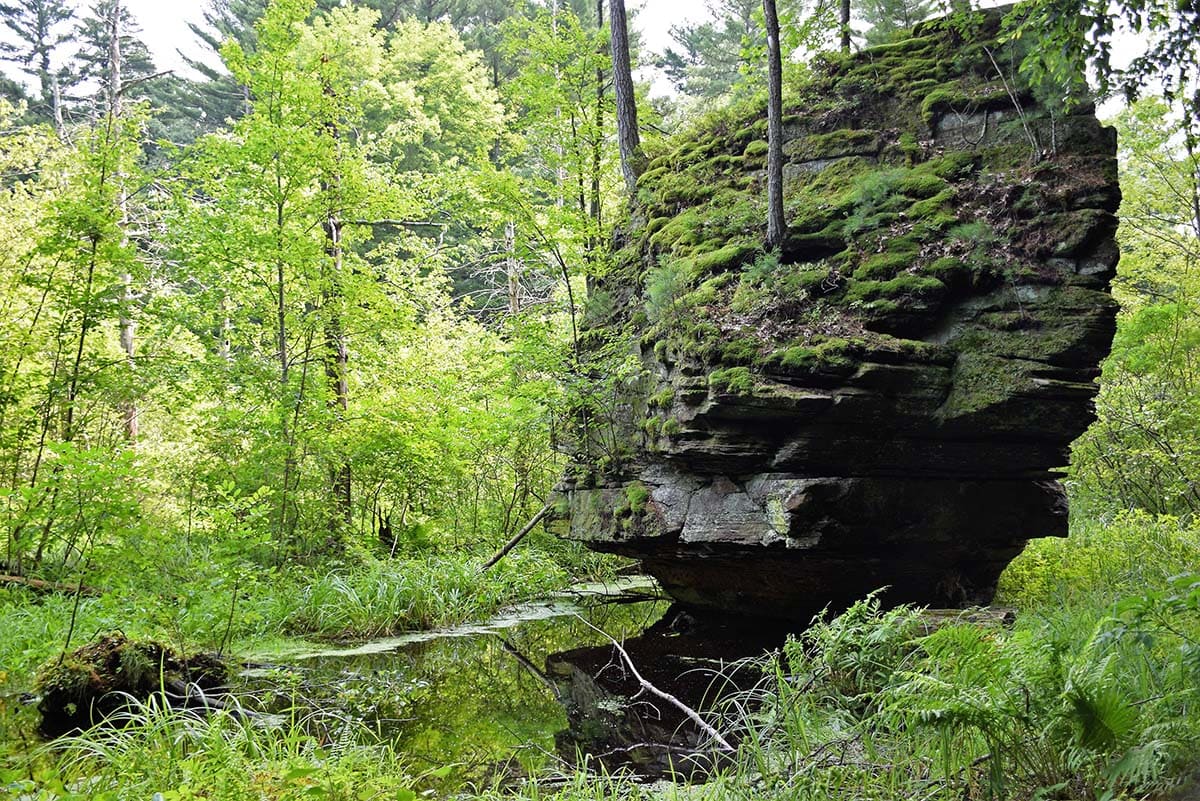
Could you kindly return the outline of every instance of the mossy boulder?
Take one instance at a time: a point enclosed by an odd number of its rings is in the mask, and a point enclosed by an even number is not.
[[[617,237],[612,269],[592,289],[612,302],[581,333],[591,376],[629,375],[620,390],[590,393],[616,399],[602,422],[591,416],[571,456],[583,464],[603,453],[614,468],[594,485],[562,483],[574,516],[570,535],[596,548],[638,557],[674,596],[694,606],[804,619],[829,603],[849,602],[886,583],[890,600],[945,605],[988,602],[1000,572],[1028,538],[1065,534],[1065,497],[1057,479],[1071,443],[1090,422],[1100,363],[1111,345],[1117,307],[1108,290],[1117,263],[1115,138],[1097,120],[1086,96],[1067,107],[1041,105],[1017,69],[1025,44],[1002,34],[1003,8],[971,16],[966,25],[936,20],[885,46],[819,58],[803,83],[785,86],[784,175],[785,234],[778,250],[765,246],[765,127],[761,99],[726,105],[662,147],[639,184],[636,224]],[[1078,82],[1036,96],[1069,96]]]
[[[83,731],[108,719],[136,703],[144,703],[156,694],[177,703],[188,695],[188,684],[210,694],[227,683],[230,671],[224,661],[215,655],[199,653],[185,656],[158,642],[132,640],[119,631],[101,635],[94,641],[44,665],[37,674],[35,691],[40,697],[41,730],[46,736],[55,737],[74,731]]]

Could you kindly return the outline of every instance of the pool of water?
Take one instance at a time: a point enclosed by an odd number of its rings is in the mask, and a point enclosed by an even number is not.
[[[487,622],[444,630],[386,638],[343,647],[297,642],[252,657],[242,679],[242,693],[273,713],[305,715],[307,724],[335,743],[352,719],[366,723],[381,736],[390,739],[415,771],[424,771],[431,786],[493,783],[567,765],[580,745],[579,738],[571,736],[568,712],[580,716],[579,704],[568,703],[580,677],[612,668],[612,647],[607,638],[630,641],[662,619],[669,605],[650,578],[632,577],[601,585],[580,585],[545,600],[512,609]],[[591,648],[609,649],[609,656],[590,654],[602,663],[574,676],[563,665],[562,655]],[[600,703],[617,706],[610,697]]]

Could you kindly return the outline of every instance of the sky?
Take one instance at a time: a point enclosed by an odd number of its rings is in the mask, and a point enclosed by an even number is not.
[[[194,58],[214,57],[197,44],[188,26],[189,22],[201,23],[206,0],[123,0],[142,28],[142,39],[149,46],[159,70],[173,70],[186,77],[197,77],[187,66],[179,51]],[[670,27],[685,22],[698,22],[710,18],[706,0],[628,0],[634,26],[640,31],[644,45],[649,52],[660,53],[671,44]],[[673,90],[661,71],[645,67],[638,75],[639,79],[650,81],[652,94],[669,94]],[[1116,62],[1127,60],[1133,51],[1139,50],[1137,38],[1126,35],[1116,38]],[[4,64],[3,70],[18,78],[12,65]],[[77,6],[84,7],[90,0],[74,0]],[[984,0],[980,5],[992,5],[999,0]],[[0,31],[0,40],[5,38],[6,31]]]

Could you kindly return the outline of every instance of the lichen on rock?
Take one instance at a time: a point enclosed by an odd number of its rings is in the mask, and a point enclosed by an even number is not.
[[[674,596],[690,605],[803,619],[827,604],[847,603],[887,584],[890,600],[947,605],[989,601],[999,573],[1029,538],[1066,534],[1066,505],[1058,478],[1072,442],[1090,422],[1099,364],[1110,347],[1117,307],[1108,290],[1117,264],[1115,133],[1099,124],[1086,97],[1048,107],[1005,65],[1019,63],[1019,44],[999,37],[1001,10],[992,10],[965,31],[937,21],[920,25],[908,39],[818,63],[807,83],[785,91],[785,200],[788,233],[779,252],[765,253],[765,126],[761,108],[742,105],[718,113],[655,156],[639,182],[634,219],[595,294],[581,338],[589,352],[597,397],[618,400],[582,412],[572,468],[563,484],[572,520],[569,535],[596,548],[638,557]]]

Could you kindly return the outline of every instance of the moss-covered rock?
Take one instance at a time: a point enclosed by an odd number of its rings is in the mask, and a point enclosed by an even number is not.
[[[77,730],[85,730],[128,708],[131,703],[145,702],[153,695],[159,695],[173,703],[185,701],[189,684],[208,694],[226,684],[229,676],[228,668],[222,660],[211,654],[182,655],[158,642],[131,640],[121,632],[100,635],[95,641],[44,665],[36,677],[35,690],[40,696],[39,706],[42,733],[53,737]]]
[[[572,535],[597,547],[640,557],[676,596],[691,603],[804,618],[816,609],[890,583],[894,599],[943,604],[987,601],[1000,571],[1028,537],[1063,534],[1065,506],[1055,478],[1071,442],[1089,422],[1098,366],[1110,345],[1116,308],[1107,291],[1117,259],[1115,141],[1085,100],[1069,110],[1042,107],[1016,71],[1023,45],[1000,35],[1000,9],[971,16],[966,27],[935,21],[886,46],[819,58],[803,84],[785,87],[784,240],[775,252],[765,248],[765,126],[761,96],[724,106],[661,148],[639,182],[635,219],[647,222],[617,239],[613,270],[592,288],[610,312],[582,334],[594,376],[628,375],[630,359],[641,365],[642,377],[628,380],[606,423],[588,422],[598,441],[575,454],[605,453],[623,441],[625,457],[603,488],[579,487]],[[640,515],[624,489],[637,486],[649,491]]]

